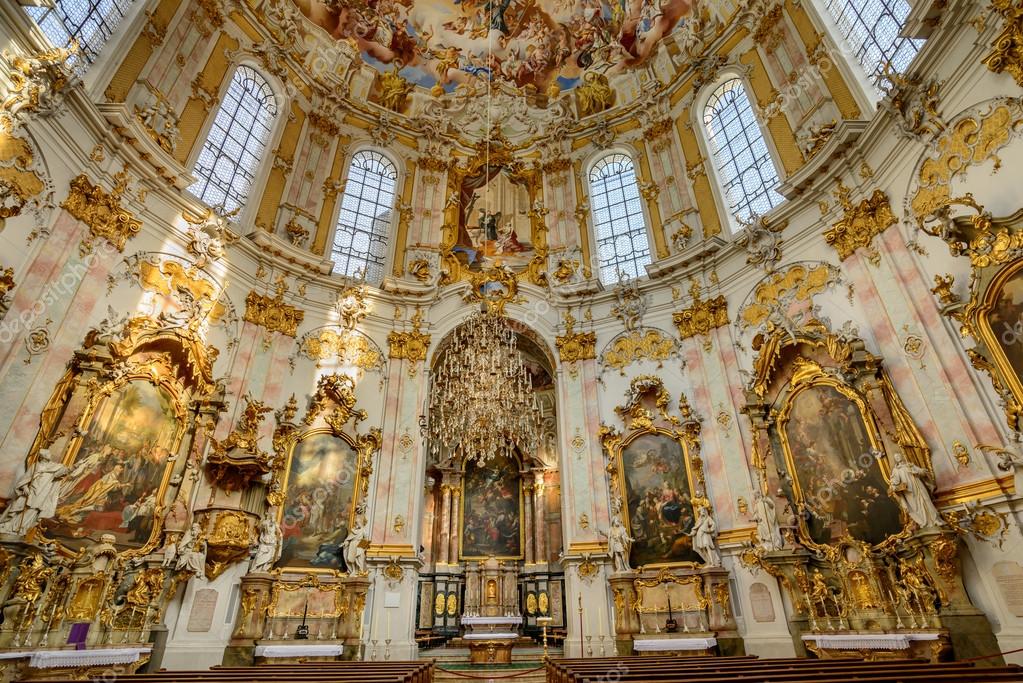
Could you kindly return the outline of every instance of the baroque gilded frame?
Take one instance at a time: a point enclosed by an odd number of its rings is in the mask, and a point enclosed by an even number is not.
[[[631,535],[631,512],[628,508],[623,456],[625,449],[638,438],[645,435],[659,435],[675,440],[681,447],[693,507],[705,506],[711,513],[712,509],[706,494],[706,483],[700,451],[699,437],[701,426],[683,394],[679,400],[678,416],[669,411],[670,396],[661,379],[654,376],[644,375],[633,379],[626,395],[626,402],[615,408],[627,431],[624,435],[616,428],[605,424],[600,425],[599,438],[607,458],[606,470],[613,506],[619,505],[623,513],[622,520]],[[702,566],[699,562],[661,562],[645,565],[641,568],[696,568]]]
[[[164,517],[169,508],[166,497],[175,470],[199,465],[190,458],[179,458],[184,446],[194,453],[199,428],[212,432],[212,423],[198,424],[203,414],[210,416],[220,408],[223,388],[213,379],[212,368],[219,350],[206,344],[197,331],[189,327],[166,327],[160,322],[147,316],[137,316],[124,323],[119,332],[90,332],[81,350],[77,351],[40,415],[40,426],[26,461],[30,468],[38,457],[39,451],[59,443],[63,465],[72,466],[96,415],[114,393],[137,381],[145,382],[167,392],[172,400],[177,426],[156,494],[152,527],[149,537],[140,547],[121,550],[119,556],[125,559],[145,556],[156,549],[163,529]],[[74,420],[73,430],[69,436],[58,429],[77,390],[87,391],[87,399],[81,412]],[[38,526],[34,533],[56,544],[62,554],[70,556],[76,553],[57,538],[49,538]],[[140,354],[145,358],[133,361]]]
[[[547,212],[543,207],[543,192],[542,171],[538,166],[528,167],[514,155],[515,150],[508,146],[507,141],[498,140],[493,147],[479,142],[473,156],[467,159],[464,165],[451,164],[448,173],[447,196],[457,195],[465,178],[480,172],[489,166],[507,169],[514,184],[524,185],[528,192],[530,205],[529,216],[534,255],[525,269],[514,277],[519,281],[526,281],[543,286],[547,281],[548,231],[545,218]],[[452,284],[468,278],[474,287],[479,287],[478,276],[473,278],[473,272],[463,266],[454,253],[458,237],[460,202],[454,202],[445,208],[442,230],[441,254],[442,270],[440,285]]]
[[[373,428],[364,434],[359,434],[355,428],[366,416],[366,411],[356,408],[355,383],[350,376],[340,374],[327,374],[319,378],[316,391],[310,398],[306,413],[299,424],[292,422],[298,409],[293,397],[278,415],[278,422],[272,440],[276,463],[267,499],[268,504],[276,507],[276,521],[279,527],[282,523],[290,476],[290,468],[295,449],[306,439],[319,434],[326,434],[341,439],[352,447],[356,455],[352,500],[348,511],[348,524],[350,528],[360,510],[365,510],[369,491],[369,482],[373,471],[372,458],[382,445],[382,436],[380,428]],[[279,566],[275,571],[310,575],[321,574],[341,575],[339,569],[328,568]],[[346,427],[349,421],[353,422],[350,434]]]
[[[747,391],[747,401],[744,411],[753,422],[752,464],[759,476],[761,490],[765,495],[770,490],[767,457],[778,444],[782,461],[792,482],[793,503],[799,505],[803,497],[796,471],[797,467],[785,429],[795,398],[808,389],[817,386],[831,387],[853,402],[859,411],[872,446],[884,455],[877,462],[883,478],[887,481],[891,472],[890,453],[894,447],[900,448],[908,461],[924,468],[934,476],[929,448],[898,395],[879,358],[866,351],[862,340],[847,338],[831,333],[821,321],[811,320],[807,325],[791,334],[781,329],[768,336],[758,334],[753,349],[759,352],[754,363],[754,377]],[[836,558],[843,548],[857,542],[845,536],[829,544],[817,544],[810,536],[805,519],[798,515],[797,530],[799,543],[825,557]],[[916,529],[907,519],[899,532],[872,546],[873,550],[884,553],[894,552]]]
[[[1008,282],[1023,270],[1023,208],[1011,216],[995,220],[982,215],[971,220],[959,218],[954,221],[961,243],[968,245],[963,251],[971,257],[972,268],[968,302],[963,306],[950,305],[945,312],[961,322],[963,334],[973,337],[977,346],[966,350],[973,366],[987,373],[997,394],[1003,403],[1008,426],[1016,432],[1023,432],[1023,381],[1012,367],[998,340],[998,332],[991,327],[989,316]]]

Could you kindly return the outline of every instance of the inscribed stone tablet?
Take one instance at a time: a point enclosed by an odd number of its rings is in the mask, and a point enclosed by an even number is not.
[[[768,588],[764,583],[756,582],[750,586],[750,599],[754,621],[761,623],[765,623],[774,622],[776,618],[774,609],[773,600]]]
[[[194,596],[191,610],[187,626],[187,632],[208,632],[211,627],[219,595],[216,589],[205,588],[196,591]]]
[[[992,573],[1001,592],[1006,607],[1015,617],[1023,617],[1023,566],[1016,562],[1002,561],[993,564]]]

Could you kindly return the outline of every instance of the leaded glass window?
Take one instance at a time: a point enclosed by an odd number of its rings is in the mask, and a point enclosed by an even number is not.
[[[271,134],[278,107],[275,95],[265,78],[249,66],[243,65],[238,67],[224,96],[206,140],[195,164],[194,173],[197,180],[189,189],[206,204],[224,213],[230,213],[244,207]]]
[[[784,198],[774,190],[779,184],[778,174],[742,81],[738,78],[733,78],[721,84],[710,97],[704,113],[704,120],[715,164],[729,210],[740,222],[749,220],[755,215],[763,215],[782,202]]]
[[[651,262],[651,253],[645,218],[642,209],[638,183],[633,162],[628,155],[615,152],[602,157],[590,168],[589,179],[591,212],[596,241],[600,280],[605,283],[616,282],[621,276],[634,277],[645,275],[645,266]]]
[[[103,47],[130,9],[133,0],[54,0],[51,7],[39,6],[26,6],[25,11],[36,23],[54,46],[67,47],[74,39],[78,42],[81,56],[72,58],[68,63],[80,76],[95,61]]]
[[[839,34],[850,51],[852,56],[862,67],[875,86],[880,89],[879,83],[888,63],[898,73],[904,73],[924,42],[903,37],[900,33],[911,10],[910,4],[905,0],[827,0],[826,6],[838,25]]]
[[[334,263],[334,273],[352,277],[364,277],[367,282],[378,283],[383,280],[386,255],[386,243],[394,211],[397,170],[394,164],[384,155],[371,149],[356,152],[351,161],[332,246],[332,259]]]

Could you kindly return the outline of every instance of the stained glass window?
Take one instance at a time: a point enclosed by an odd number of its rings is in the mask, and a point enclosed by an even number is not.
[[[384,155],[373,150],[363,150],[354,155],[349,166],[348,175],[332,246],[332,259],[334,263],[334,273],[351,277],[363,275],[367,282],[378,283],[383,280],[386,255],[386,243],[394,211],[397,170],[394,164]]]

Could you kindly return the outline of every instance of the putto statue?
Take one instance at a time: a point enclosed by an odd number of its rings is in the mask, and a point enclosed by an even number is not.
[[[720,567],[722,563],[720,554],[716,546],[716,525],[710,514],[708,503],[696,505],[697,501],[694,501],[697,517],[695,524],[690,534],[693,539],[693,548],[704,560],[707,565],[713,567]]]
[[[784,542],[777,525],[776,508],[774,500],[769,496],[765,495],[758,490],[754,493],[752,509],[753,513],[752,518],[756,525],[757,538],[761,547],[768,551],[773,551],[783,548]]]
[[[945,525],[931,498],[931,490],[933,486],[929,473],[923,468],[908,462],[902,453],[896,452],[892,458],[892,467],[889,484],[889,493],[899,504],[908,517],[920,528],[931,528]]]
[[[366,566],[366,548],[369,544],[365,516],[359,511],[356,516],[355,522],[343,544],[343,555],[349,574],[353,576],[363,574],[367,571]]]
[[[51,452],[44,448],[39,450],[35,461],[15,484],[15,497],[0,519],[0,533],[24,535],[41,520],[53,517],[56,511],[62,480],[68,475],[68,469],[65,465],[51,461]]]
[[[282,538],[281,531],[274,518],[274,511],[272,509],[267,511],[260,523],[259,530],[258,545],[250,567],[250,572],[264,572],[270,569],[280,557]]]

